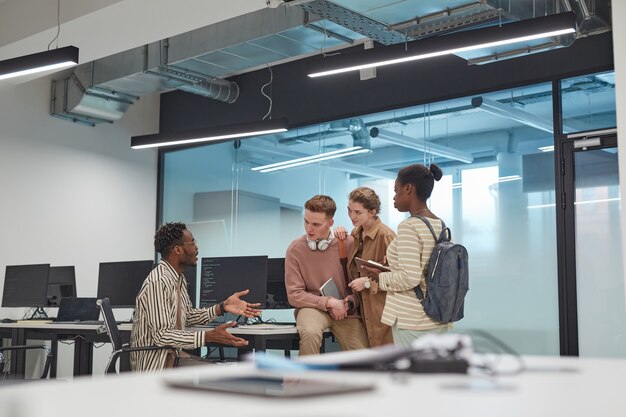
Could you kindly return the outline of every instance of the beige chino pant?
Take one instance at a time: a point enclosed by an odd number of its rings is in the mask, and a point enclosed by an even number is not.
[[[325,329],[329,328],[337,339],[342,350],[351,350],[369,348],[369,344],[365,329],[360,319],[354,318],[348,318],[341,320],[333,320],[328,313],[312,308],[303,308],[298,311],[297,318],[297,327],[300,339],[299,350],[299,355],[308,355],[319,354],[323,338],[323,333]]]

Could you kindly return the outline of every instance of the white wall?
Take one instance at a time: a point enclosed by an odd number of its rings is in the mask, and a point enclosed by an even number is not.
[[[78,296],[96,296],[98,265],[100,261],[151,259],[154,255],[152,243],[155,228],[157,163],[155,150],[140,151],[130,150],[130,136],[158,131],[158,96],[141,99],[122,120],[114,124],[89,127],[54,118],[49,115],[50,81],[44,78],[19,85],[0,85],[0,217],[2,221],[0,245],[0,289],[4,282],[4,272],[6,264],[49,263],[53,265],[75,265]],[[60,345],[59,376],[66,377],[72,374],[72,346]],[[94,373],[102,373],[110,348],[108,344],[95,353]],[[14,308],[0,308],[0,317],[21,318],[25,310]],[[119,318],[127,318],[129,311],[122,311]]]
[[[613,46],[616,82],[616,109],[617,115],[618,147],[622,138],[626,138],[626,52],[623,39],[626,37],[626,27],[622,24],[616,24],[623,22],[626,17],[626,2],[622,1],[613,1],[611,5],[612,7],[612,17],[613,25],[612,29],[613,37]],[[626,196],[626,153],[623,149],[618,152],[620,183],[620,192],[621,196]],[[622,201],[621,208],[621,226],[622,236],[626,238],[626,212]],[[622,258],[624,265],[623,269],[626,273],[626,244],[622,244]],[[626,274],[624,278],[626,287]]]

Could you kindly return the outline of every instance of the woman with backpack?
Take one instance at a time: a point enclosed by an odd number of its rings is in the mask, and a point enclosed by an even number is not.
[[[442,179],[442,171],[437,165],[431,164],[429,168],[419,163],[402,168],[398,173],[394,188],[394,207],[401,212],[409,212],[411,216],[400,223],[397,235],[387,249],[386,256],[391,272],[382,272],[375,268],[363,266],[369,273],[370,278],[377,283],[380,290],[388,292],[382,316],[382,323],[391,326],[394,344],[408,348],[414,340],[428,333],[445,333],[451,324],[438,322],[427,315],[421,303],[416,297],[415,288],[419,285],[423,294],[427,294],[426,279],[429,260],[436,243],[434,238],[426,223],[415,216],[425,217],[431,224],[437,236],[442,232],[443,221],[430,211],[426,203],[432,192],[435,181]]]

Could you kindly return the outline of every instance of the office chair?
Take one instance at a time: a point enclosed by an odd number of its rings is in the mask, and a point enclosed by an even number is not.
[[[52,352],[50,347],[46,345],[17,345],[15,346],[0,346],[0,374],[3,373],[6,362],[4,354],[5,352],[9,352],[22,350],[24,351],[28,350],[41,349],[45,352],[46,355],[43,372],[42,373],[40,379],[47,379],[50,370],[52,359]]]
[[[113,348],[113,350],[106,367],[105,372],[108,374],[117,373],[116,367],[120,354],[133,352],[155,350],[169,350],[174,352],[175,356],[174,367],[177,366],[179,357],[177,348],[167,346],[155,346],[131,347],[127,344],[123,344],[119,330],[116,323],[108,297],[95,301],[102,313],[104,321],[104,326]]]

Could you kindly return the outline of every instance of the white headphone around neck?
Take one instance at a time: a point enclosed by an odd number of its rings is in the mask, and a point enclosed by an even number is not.
[[[330,245],[330,244],[334,238],[334,234],[331,228],[330,230],[330,234],[328,238],[328,239],[313,240],[309,239],[308,234],[306,237],[307,243],[310,250],[314,251],[316,250],[323,251],[327,250]]]

